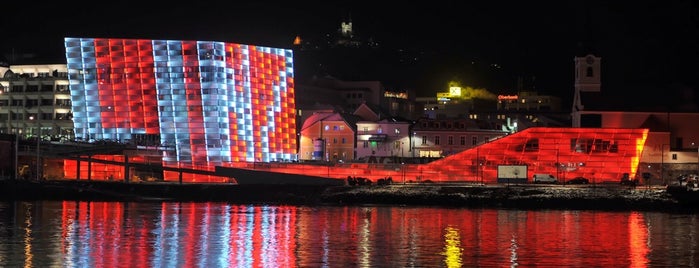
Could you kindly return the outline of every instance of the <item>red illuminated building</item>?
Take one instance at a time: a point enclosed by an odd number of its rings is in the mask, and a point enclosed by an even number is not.
[[[635,178],[648,133],[648,129],[546,128],[541,127],[524,130],[426,164],[411,164],[391,163],[387,164],[357,163],[336,164],[323,166],[304,164],[278,164],[263,166],[257,166],[242,164],[235,167],[271,172],[303,174],[313,176],[340,179],[351,177],[363,177],[376,181],[383,178],[390,178],[394,183],[409,182],[459,182],[490,183],[503,182],[503,178],[508,182],[530,182],[533,174],[548,174],[556,177],[558,182],[562,183],[576,177],[584,177],[589,179],[591,183],[599,183],[610,182],[619,183],[622,178]],[[498,170],[503,166],[524,166],[524,171],[518,174],[498,174]],[[262,178],[238,178],[240,183],[261,182]]]
[[[131,151],[116,155],[98,154],[77,160],[64,160],[66,178],[106,180],[128,180],[137,175],[139,179],[188,182],[213,182],[264,183],[264,177],[248,178],[232,175],[235,168],[265,172],[276,182],[285,182],[283,174],[291,174],[343,180],[349,177],[365,177],[374,181],[389,177],[394,181],[472,182],[491,183],[500,181],[529,182],[534,174],[549,174],[561,182],[576,177],[584,177],[595,183],[617,182],[624,177],[635,178],[648,133],[646,128],[570,128],[532,127],[426,164],[388,163],[328,163],[321,165],[294,163],[297,158],[297,146],[295,102],[292,52],[288,50],[219,42],[83,38],[65,38],[75,136],[87,140],[106,140],[157,148],[157,150]],[[502,174],[501,169],[505,166],[524,167],[511,174]]]
[[[151,40],[88,38],[65,38],[65,44],[70,86],[75,137],[88,141],[108,141],[127,142],[139,145],[163,147],[160,155],[147,157],[138,154],[128,161],[157,163],[165,165],[209,170],[214,166],[229,162],[248,161],[288,161],[296,159],[296,125],[292,50],[219,42],[201,41]],[[115,175],[119,178],[124,177],[126,173],[99,163],[78,168],[76,161],[65,161],[66,177],[81,177],[75,172],[98,172],[100,178]],[[124,162],[128,156],[103,156],[103,160]],[[218,178],[201,178],[203,182]],[[165,180],[173,175],[163,174]],[[195,177],[185,179],[189,181],[196,181]]]

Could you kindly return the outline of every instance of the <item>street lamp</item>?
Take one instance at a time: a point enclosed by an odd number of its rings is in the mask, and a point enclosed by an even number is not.
[[[699,176],[699,144],[694,144],[696,143],[692,142],[692,146],[696,146],[697,148],[697,173]]]
[[[565,182],[565,178],[561,178],[560,175],[560,168],[559,153],[559,149],[556,149],[556,178],[563,181],[564,184]]]
[[[36,180],[39,181],[41,177],[40,174],[40,130],[39,119],[37,115],[35,123],[36,123],[37,128],[36,139],[37,140],[36,147]],[[34,116],[30,116],[29,118],[31,121],[35,120]]]
[[[406,180],[405,180],[406,175],[405,164],[404,162],[401,162],[402,183],[405,184]]]
[[[410,145],[411,147],[411,157],[414,158],[415,158],[415,135],[416,133],[411,131]]]

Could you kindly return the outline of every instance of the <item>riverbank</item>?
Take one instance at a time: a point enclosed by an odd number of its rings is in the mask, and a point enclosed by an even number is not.
[[[325,202],[340,204],[364,204],[368,203],[383,204],[414,205],[432,205],[462,207],[490,207],[520,209],[579,209],[602,210],[642,210],[673,211],[693,209],[693,207],[679,202],[662,187],[646,188],[642,187],[600,186],[518,185],[472,186],[455,186],[443,185],[413,186],[393,185],[389,187],[350,187],[330,189],[324,193],[323,198]]]
[[[630,187],[615,185],[538,185],[524,184],[502,185],[422,184],[404,184],[349,186],[297,185],[265,185],[133,183],[85,181],[57,181],[35,182],[19,180],[2,180],[0,184],[0,198],[4,200],[65,200],[146,202],[150,201],[203,202],[224,202],[258,204],[321,205],[389,205],[511,208],[512,209],[566,209],[611,210],[698,211],[696,204],[686,204],[681,202],[668,192],[665,187]]]

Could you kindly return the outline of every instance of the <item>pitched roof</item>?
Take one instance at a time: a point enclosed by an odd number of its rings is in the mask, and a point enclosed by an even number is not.
[[[308,117],[303,123],[301,130],[308,128],[319,122],[324,121],[343,121],[356,132],[356,123],[361,121],[361,117],[352,114],[344,113],[329,113],[319,112],[321,113],[316,113]]]

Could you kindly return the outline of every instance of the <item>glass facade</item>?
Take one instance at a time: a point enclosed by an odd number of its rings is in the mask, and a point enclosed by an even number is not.
[[[648,133],[647,129],[580,128],[565,128],[537,127],[527,129],[495,140],[465,151],[421,166],[419,172],[422,179],[445,181],[465,180],[488,183],[499,182],[533,182],[534,174],[544,174],[554,176],[559,184],[576,177],[583,177],[589,179],[590,183],[618,183],[626,174],[633,179],[636,175]],[[523,166],[525,172],[515,172],[516,168],[511,170],[518,174],[504,174],[503,166],[512,167]]]
[[[88,38],[65,38],[65,44],[75,135],[77,139],[96,141],[105,140],[168,148],[163,150],[162,161],[166,164],[209,166],[238,161],[285,161],[296,160],[296,127],[293,62],[292,50],[230,43],[206,41],[151,40]]]

